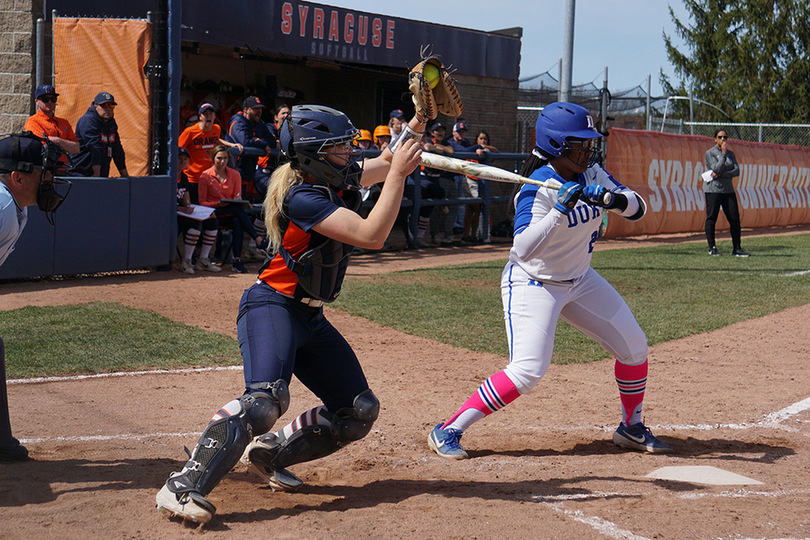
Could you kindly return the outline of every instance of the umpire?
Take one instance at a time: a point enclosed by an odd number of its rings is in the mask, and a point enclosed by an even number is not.
[[[54,183],[66,183],[63,181],[55,182],[52,176],[62,152],[52,143],[46,143],[29,132],[24,134],[15,134],[0,141],[0,266],[4,263],[7,257],[11,253],[27,222],[28,216],[28,206],[37,205],[50,216],[65,199],[54,191]],[[11,433],[6,385],[5,356],[4,343],[0,337],[0,430],[0,462],[24,461],[28,459],[28,451]]]

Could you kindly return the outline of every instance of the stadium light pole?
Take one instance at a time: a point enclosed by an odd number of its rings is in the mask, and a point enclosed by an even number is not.
[[[572,70],[575,14],[575,0],[566,0],[565,20],[564,41],[564,45],[562,61],[560,88],[561,101],[566,102],[570,101],[571,90],[572,86]]]

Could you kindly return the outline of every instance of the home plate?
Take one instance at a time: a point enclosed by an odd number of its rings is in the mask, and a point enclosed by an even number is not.
[[[718,485],[743,485],[754,484],[759,485],[764,483],[759,481],[715,467],[709,466],[669,466],[658,469],[647,475],[648,478],[680,481],[699,484]]]

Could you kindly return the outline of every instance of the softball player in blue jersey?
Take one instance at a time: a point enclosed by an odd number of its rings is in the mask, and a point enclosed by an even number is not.
[[[502,408],[537,385],[549,368],[557,322],[560,317],[598,342],[615,357],[615,376],[619,390],[622,413],[621,421],[613,436],[613,442],[624,448],[655,453],[672,453],[672,448],[655,437],[641,421],[642,405],[648,371],[646,338],[626,303],[612,286],[590,267],[591,256],[602,220],[602,212],[610,210],[632,221],[643,218],[647,206],[638,194],[622,185],[596,163],[599,133],[595,130],[593,120],[585,108],[571,103],[553,103],[543,109],[536,123],[536,145],[521,174],[539,180],[554,179],[564,185],[557,191],[528,184],[521,187],[515,198],[514,242],[500,282],[510,358],[509,366],[486,380],[448,421],[436,426],[428,437],[429,446],[442,457],[460,459],[469,457],[459,442],[463,432],[475,422]]]

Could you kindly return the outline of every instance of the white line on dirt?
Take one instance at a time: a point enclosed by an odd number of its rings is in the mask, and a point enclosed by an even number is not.
[[[646,537],[637,535],[629,531],[622,529],[615,524],[611,522],[598,517],[585,515],[583,512],[578,510],[574,511],[561,508],[559,503],[554,504],[550,503],[545,503],[557,512],[562,514],[576,521],[590,526],[602,535],[612,538],[627,540],[651,540]]]
[[[139,434],[103,435],[90,436],[50,437],[20,439],[21,444],[36,443],[83,442],[103,441],[138,440],[171,437],[199,437],[201,432],[187,432],[185,433],[161,433]]]
[[[105,373],[88,375],[81,375],[58,377],[43,377],[19,379],[11,379],[7,380],[7,384],[26,384],[74,381],[90,379],[148,375],[169,374],[196,373],[216,371],[228,371],[243,370],[243,365],[236,365],[232,366],[223,366],[200,368],[190,368],[166,370],[151,370],[124,372]]]

